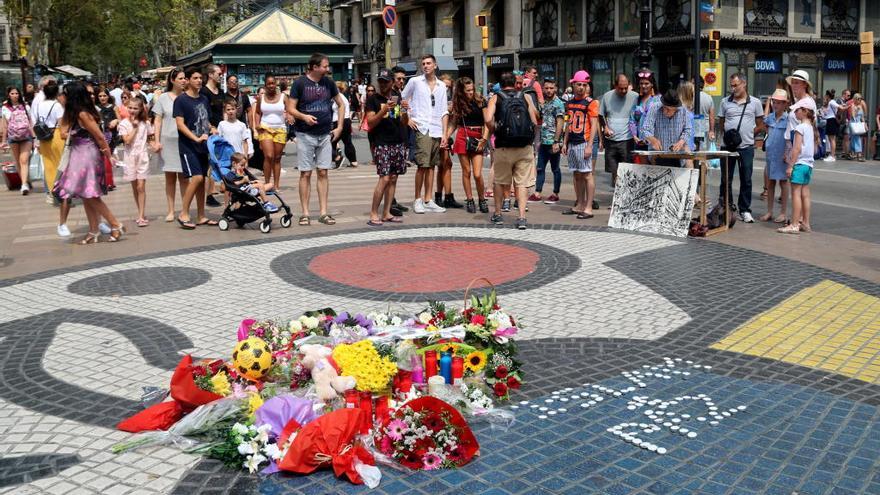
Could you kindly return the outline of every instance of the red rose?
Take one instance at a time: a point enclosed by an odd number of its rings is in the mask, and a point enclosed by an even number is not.
[[[437,318],[441,321],[446,319],[446,315],[445,312],[440,311],[437,315]]]
[[[485,316],[481,315],[477,314],[479,315],[475,315],[470,319],[471,324],[481,326],[485,325],[486,320]]]
[[[508,370],[506,366],[502,365],[499,365],[495,370],[495,374],[496,378],[501,379],[505,379],[508,375]]]
[[[509,376],[507,380],[507,386],[512,389],[516,390],[520,389],[521,383],[515,376]]]
[[[492,309],[496,311],[501,309],[499,305],[498,304],[494,304]]]
[[[501,382],[496,382],[493,387],[493,390],[496,396],[503,397],[507,395],[508,391],[508,387],[505,383]]]
[[[205,368],[200,366],[201,367],[197,367],[193,368],[192,372],[193,376],[199,377],[200,376],[205,376],[207,373]]]

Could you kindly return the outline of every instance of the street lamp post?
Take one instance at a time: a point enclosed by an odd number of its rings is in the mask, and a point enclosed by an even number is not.
[[[651,0],[642,0],[640,10],[640,33],[638,54],[640,69],[649,69],[652,57],[651,50],[651,46],[649,37],[651,17]]]

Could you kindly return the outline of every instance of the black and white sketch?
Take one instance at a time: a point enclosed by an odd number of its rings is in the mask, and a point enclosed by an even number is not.
[[[640,165],[620,163],[618,173],[618,179],[614,194],[608,226],[614,228],[685,237],[691,220],[697,186],[699,170],[647,165]]]

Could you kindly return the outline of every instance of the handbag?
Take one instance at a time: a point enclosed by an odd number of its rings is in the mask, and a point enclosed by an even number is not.
[[[474,154],[479,152],[479,140],[471,137],[467,135],[467,128],[465,124],[463,116],[462,117],[462,132],[465,132],[465,137],[466,153],[470,154]]]
[[[37,152],[31,154],[29,161],[29,173],[28,175],[30,180],[38,181],[44,179],[44,168],[41,155]]]
[[[54,134],[55,128],[47,125],[44,118],[39,115],[36,123],[35,123],[33,128],[36,138],[41,141],[48,141],[54,138]],[[52,107],[51,105],[49,112],[50,116],[54,107],[57,102],[53,102]]]
[[[724,132],[723,137],[724,146],[726,151],[735,152],[743,142],[740,134],[740,130],[745,112],[749,101],[743,104],[743,109],[736,129],[729,129]]]
[[[863,135],[867,133],[867,126],[865,122],[849,122],[849,130],[851,135]]]

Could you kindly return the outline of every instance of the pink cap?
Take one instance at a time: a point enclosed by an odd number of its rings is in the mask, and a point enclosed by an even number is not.
[[[569,82],[574,83],[580,82],[582,83],[586,82],[590,82],[591,80],[590,74],[584,70],[580,70],[575,73],[573,77]]]

